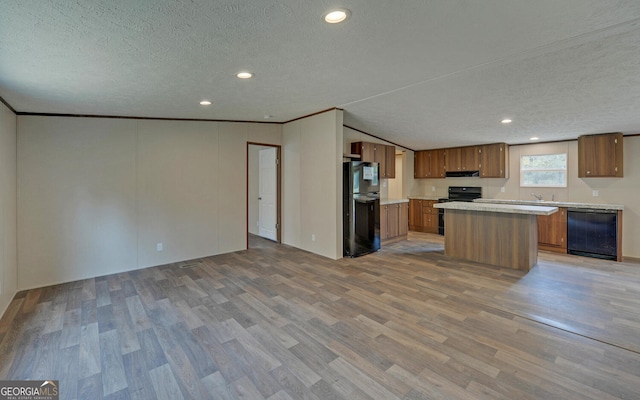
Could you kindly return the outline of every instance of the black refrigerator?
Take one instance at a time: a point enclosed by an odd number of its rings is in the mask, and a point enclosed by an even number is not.
[[[343,163],[343,211],[344,215],[343,228],[343,255],[347,257],[355,257],[374,252],[380,249],[380,231],[379,168],[378,163],[354,161]]]

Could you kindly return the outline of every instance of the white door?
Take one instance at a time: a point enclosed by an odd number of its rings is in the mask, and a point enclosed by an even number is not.
[[[277,219],[277,173],[276,156],[277,150],[275,147],[259,150],[259,236],[272,240],[277,241],[277,229],[276,225]]]

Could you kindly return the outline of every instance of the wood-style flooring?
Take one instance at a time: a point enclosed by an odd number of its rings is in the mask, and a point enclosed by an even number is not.
[[[619,263],[541,252],[538,264],[528,274],[444,257],[442,237],[411,232],[408,240],[385,246],[380,252],[359,258],[335,261],[254,237],[249,250],[206,258],[193,263],[179,263],[20,292],[0,321],[0,379],[59,379],[62,399],[324,399],[640,399],[640,264]]]

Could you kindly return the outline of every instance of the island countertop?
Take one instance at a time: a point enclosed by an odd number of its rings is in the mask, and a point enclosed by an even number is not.
[[[624,205],[618,204],[601,204],[589,203],[567,202],[546,201],[526,200],[495,199],[489,199],[484,198],[480,199],[475,199],[474,202],[483,203],[501,204],[524,205],[549,206],[560,207],[590,209],[613,210],[624,210]]]
[[[447,202],[434,204],[434,208],[438,208],[456,210],[503,213],[518,214],[541,215],[550,215],[558,211],[558,207],[552,206],[541,206],[525,205],[505,204],[487,203],[465,202]]]

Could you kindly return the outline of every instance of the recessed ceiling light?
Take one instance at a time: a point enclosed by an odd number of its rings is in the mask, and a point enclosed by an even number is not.
[[[512,120],[507,118],[508,119],[504,119],[500,122],[503,124],[509,124],[513,121]]]
[[[529,140],[533,141],[538,140],[540,139],[537,137],[531,137]]]
[[[324,15],[324,21],[328,23],[333,24],[339,23],[345,21],[350,15],[350,14],[349,10],[345,9],[337,9],[329,12]]]
[[[254,76],[253,75],[253,74],[249,72],[238,72],[236,76],[241,79],[248,79]]]
[[[201,102],[200,100],[200,105],[207,106],[212,104],[212,102],[208,100],[202,100]]]

